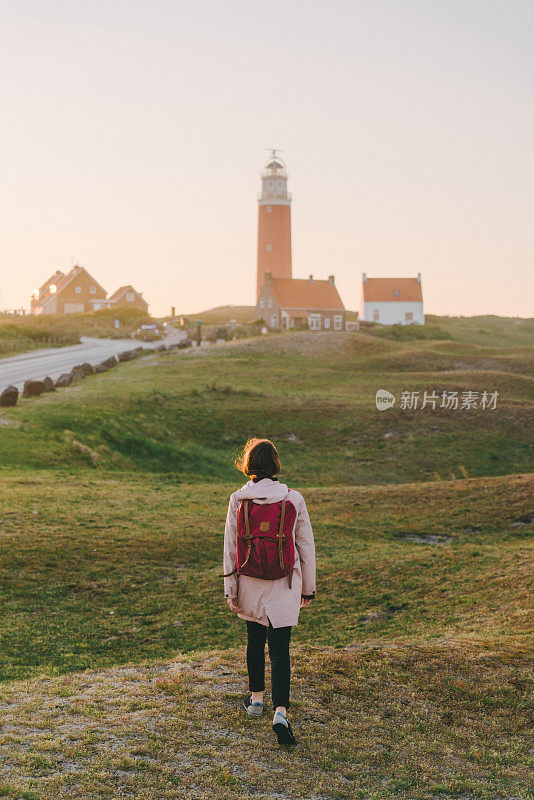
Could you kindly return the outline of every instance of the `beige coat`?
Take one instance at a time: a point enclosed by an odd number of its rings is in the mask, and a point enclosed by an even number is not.
[[[239,503],[246,498],[258,503],[273,503],[286,499],[294,505],[297,513],[293,531],[295,546],[295,563],[290,590],[288,577],[271,580],[265,580],[243,575],[234,574],[224,579],[225,598],[236,598],[241,611],[238,616],[243,619],[267,625],[269,620],[274,628],[298,625],[301,596],[315,596],[315,552],[313,532],[304,499],[300,493],[276,481],[267,478],[255,483],[251,481],[231,495],[226,522],[224,542],[223,569],[225,574],[231,572],[235,566],[236,536],[236,514]]]

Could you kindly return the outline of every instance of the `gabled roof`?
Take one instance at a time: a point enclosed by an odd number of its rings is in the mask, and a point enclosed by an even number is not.
[[[114,292],[108,299],[110,301],[115,301],[121,297],[125,293],[128,291],[132,291],[144,302],[146,302],[142,296],[142,294],[136,290],[130,285],[126,285],[121,287]]]
[[[279,306],[286,308],[301,309],[336,309],[345,310],[336,286],[328,280],[297,279],[285,278],[275,278],[270,281],[269,285]]]
[[[40,287],[39,292],[39,298],[47,291],[49,286],[55,283],[57,286],[57,282],[66,275],[60,270],[56,270],[56,272]]]
[[[422,302],[422,291],[421,282],[416,278],[367,278],[362,281],[363,297],[364,302]]]
[[[50,291],[50,283],[44,296],[38,298],[38,305],[42,307],[47,302],[53,297],[58,297],[68,284],[83,272],[87,275],[94,284],[99,287],[105,296],[107,294],[106,290],[90,275],[85,268],[76,265],[66,276],[62,272],[60,277],[55,281],[56,291],[53,295]]]

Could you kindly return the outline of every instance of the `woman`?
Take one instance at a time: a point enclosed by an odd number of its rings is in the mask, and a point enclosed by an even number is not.
[[[313,533],[305,502],[301,494],[279,482],[277,477],[281,468],[277,449],[269,439],[254,439],[248,441],[236,466],[250,479],[242,488],[231,495],[225,529],[223,562],[225,595],[230,609],[247,623],[247,664],[250,694],[243,703],[250,716],[262,716],[265,685],[265,643],[267,639],[271,666],[272,698],[274,711],[273,728],[280,744],[294,744],[295,740],[288,717],[290,681],[289,645],[292,627],[298,623],[300,609],[310,604],[315,595],[315,550]],[[263,546],[275,548],[276,569],[284,576],[272,579],[249,575],[257,553]],[[274,531],[269,531],[270,522],[264,521],[255,527],[254,519],[272,519]],[[282,527],[286,533],[283,554],[281,541]],[[260,540],[265,535],[265,545]],[[243,544],[247,549],[244,557]]]

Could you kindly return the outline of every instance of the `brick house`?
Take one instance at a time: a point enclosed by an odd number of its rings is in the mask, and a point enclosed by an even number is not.
[[[334,281],[334,276],[329,276],[328,280],[316,280],[310,275],[308,279],[274,278],[268,271],[265,275],[265,282],[259,294],[256,310],[256,318],[265,320],[267,327],[274,329],[285,329],[306,327],[312,330],[345,330],[345,310]]]
[[[107,307],[122,306],[134,307],[147,312],[148,310],[148,305],[141,293],[138,292],[130,285],[120,287],[113,295],[108,298],[108,303],[112,303],[114,305]]]
[[[82,267],[76,266],[66,275],[61,270],[56,271],[40,289],[34,292],[31,302],[31,314],[60,314],[89,312],[98,307],[102,307],[106,299],[106,290]]]
[[[108,299],[106,290],[82,267],[76,265],[67,275],[58,269],[39,289],[34,291],[31,301],[31,314],[54,314],[85,313],[122,306],[132,306],[147,312],[148,306],[141,293],[137,292],[131,285],[121,287],[112,295]]]

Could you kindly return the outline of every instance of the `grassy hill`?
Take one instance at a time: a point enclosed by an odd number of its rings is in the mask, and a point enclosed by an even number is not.
[[[154,355],[101,376],[93,376],[67,390],[32,401],[24,401],[8,415],[20,427],[6,426],[2,432],[3,466],[21,469],[48,468],[84,471],[88,463],[65,440],[65,430],[72,431],[76,440],[98,452],[100,470],[170,473],[174,480],[236,480],[231,458],[250,434],[265,435],[278,441],[289,478],[300,485],[398,483],[439,478],[509,474],[525,470],[531,463],[528,433],[530,407],[527,401],[532,389],[533,348],[484,348],[449,342],[392,342],[365,335],[304,333],[281,335],[225,345],[198,353]],[[499,391],[496,410],[448,410],[440,407],[409,410],[401,409],[401,393],[414,391],[440,394],[444,391]],[[377,389],[388,389],[399,398],[394,408],[386,412],[376,411],[375,396]]]
[[[0,795],[11,800],[55,800],[59,797],[224,800],[366,800],[527,799],[528,591],[532,549],[532,459],[528,429],[532,410],[532,347],[467,345],[453,341],[394,341],[367,335],[301,333],[243,341],[186,353],[153,354],[1,412],[0,520]],[[242,481],[230,463],[238,447],[252,434],[272,436],[280,445],[284,481],[304,491],[316,535],[319,593],[294,632],[293,720],[301,743],[292,755],[274,746],[268,720],[245,719],[238,702],[245,689],[243,623],[230,613],[221,594],[221,549],[228,496]],[[374,400],[378,387],[394,391],[500,391],[496,410],[394,409],[377,412]]]
[[[225,305],[206,310],[201,312],[189,314],[184,314],[192,321],[199,319],[205,324],[212,325],[219,325],[229,324],[232,319],[239,325],[247,325],[254,322],[255,318],[256,306],[247,306]]]
[[[110,338],[127,337],[143,323],[152,319],[141,310],[124,307],[115,309],[105,309],[95,312],[82,314],[25,316],[0,315],[0,357],[13,355],[42,347],[55,347],[79,343],[81,335]],[[120,329],[115,328],[115,319],[120,320]]]

